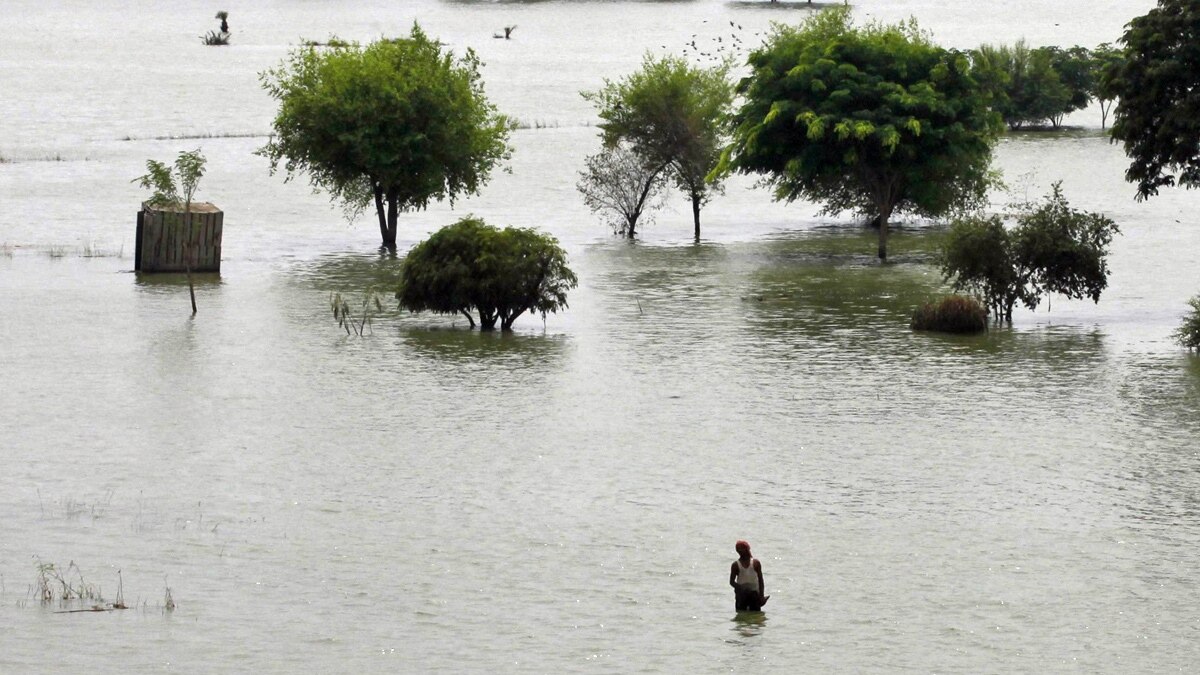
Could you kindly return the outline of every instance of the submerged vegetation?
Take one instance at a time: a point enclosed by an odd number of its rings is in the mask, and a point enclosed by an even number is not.
[[[340,292],[330,294],[330,304],[333,316],[339,327],[345,329],[347,335],[363,336],[366,329],[371,328],[373,318],[383,312],[380,296],[375,291],[367,291],[363,296],[362,300],[353,308]]]
[[[986,331],[988,324],[987,310],[979,301],[972,297],[959,295],[949,295],[934,301],[924,303],[915,311],[910,325],[914,330],[966,334],[972,334]]]
[[[401,307],[413,312],[426,311],[441,314],[462,314],[474,328],[477,314],[480,330],[494,330],[498,321],[503,331],[511,330],[513,322],[525,312],[546,315],[567,307],[566,292],[577,285],[577,276],[566,266],[566,255],[555,238],[530,229],[509,227],[501,229],[488,225],[479,219],[468,217],[443,228],[412,249],[402,263],[400,285],[396,295]]]
[[[1173,335],[1178,344],[1192,351],[1200,352],[1200,295],[1189,300],[1190,311],[1186,315],[1182,324]]]
[[[1015,227],[1008,229],[1002,218],[994,215],[976,215],[959,218],[953,223],[942,252],[941,266],[944,277],[951,282],[955,290],[971,292],[985,302],[996,321],[1012,321],[1012,309],[1019,302],[1029,309],[1036,309],[1048,295],[1057,293],[1072,299],[1090,298],[1096,303],[1107,285],[1108,271],[1107,263],[1108,245],[1120,228],[1104,215],[1072,209],[1061,191],[1061,183],[1055,183],[1041,204],[1020,206]]]

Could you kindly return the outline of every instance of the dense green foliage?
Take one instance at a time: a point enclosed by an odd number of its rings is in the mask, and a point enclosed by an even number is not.
[[[1184,321],[1174,334],[1176,341],[1187,349],[1200,352],[1200,295],[1189,300],[1191,311],[1185,316]]]
[[[1104,89],[1118,98],[1111,132],[1113,140],[1122,142],[1132,163],[1126,172],[1126,180],[1137,184],[1137,199],[1156,195],[1160,187],[1178,185],[1193,187],[1200,185],[1200,38],[1200,3],[1189,0],[1160,0],[1157,8],[1130,22],[1121,40],[1124,46],[1124,62],[1106,72]]]
[[[629,238],[635,238],[638,224],[646,213],[658,205],[658,198],[664,186],[666,168],[661,164],[649,161],[624,142],[619,143],[587,158],[585,170],[581,172],[576,186],[583,196],[585,204],[595,213],[601,214],[610,219],[615,231]]]
[[[414,26],[408,38],[377,41],[364,48],[354,44],[323,49],[304,47],[292,53],[284,64],[261,75],[263,86],[281,105],[273,124],[274,136],[259,152],[269,158],[273,172],[282,165],[289,177],[306,172],[313,186],[325,190],[345,204],[353,215],[374,204],[384,246],[395,248],[397,212],[425,208],[431,200],[454,200],[461,195],[477,193],[493,168],[510,154],[507,142],[511,124],[484,96],[477,56],[469,50],[459,59]]]
[[[1055,46],[1030,48],[1022,39],[1011,45],[983,45],[971,53],[973,74],[986,88],[991,99],[992,108],[1000,114],[1011,129],[1048,125],[1058,129],[1067,114],[1087,107],[1091,100],[1099,96],[1099,82],[1101,74],[1115,56],[1103,44],[1095,51],[1079,46],[1063,49]],[[1102,103],[1102,124],[1107,114],[1106,105]]]
[[[979,333],[987,330],[988,322],[988,311],[976,298],[959,295],[950,295],[933,302],[926,302],[915,310],[911,323],[911,328],[917,330],[964,334]]]
[[[700,211],[713,192],[721,190],[720,175],[713,172],[717,165],[726,139],[727,118],[733,101],[734,91],[725,65],[710,68],[694,67],[681,57],[669,56],[658,58],[646,55],[640,70],[618,81],[606,80],[603,88],[595,92],[585,92],[584,96],[598,106],[605,145],[610,148],[621,142],[627,142],[647,166],[664,166],[676,187],[687,194],[692,204],[695,237],[700,238]]]
[[[1108,283],[1107,250],[1112,238],[1119,230],[1114,222],[1103,215],[1071,209],[1057,182],[1042,204],[1026,206],[1012,229],[1007,229],[999,216],[976,216],[960,218],[953,223],[943,248],[941,265],[943,274],[957,291],[968,291],[982,299],[997,320],[1011,321],[1013,307],[1018,302],[1034,310],[1048,294],[1058,293],[1072,299],[1090,298],[1096,303]]]
[[[477,312],[481,329],[492,330],[499,320],[502,330],[510,330],[515,319],[525,312],[552,313],[567,307],[566,292],[577,285],[577,276],[566,266],[566,255],[554,238],[528,229],[508,227],[503,230],[487,225],[480,219],[468,217],[443,228],[412,249],[402,263],[400,286],[396,295],[401,306],[411,311],[427,311],[444,314],[463,314],[474,328],[473,311]]]
[[[1063,83],[1053,64],[1050,51],[1043,49],[1031,49],[1021,40],[1012,45],[984,45],[972,52],[973,72],[979,81],[986,84],[992,99],[992,108],[999,113],[1010,128],[1020,129],[1026,126],[1053,123],[1061,118],[1068,108],[1071,97],[1070,89]]]
[[[803,198],[824,204],[826,214],[850,211],[876,217],[880,226],[878,256],[885,259],[889,219],[899,211],[932,217],[981,203],[994,179],[989,167],[993,145],[1001,128],[999,117],[988,108],[988,99],[970,74],[970,62],[964,55],[937,47],[915,24],[851,26],[849,7],[825,9],[796,27],[777,26],[764,45],[749,56],[752,73],[737,85],[745,102],[735,114],[734,140],[722,168],[764,175],[780,200]]]

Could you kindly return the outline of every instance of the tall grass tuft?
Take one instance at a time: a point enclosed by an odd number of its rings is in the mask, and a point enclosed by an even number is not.
[[[926,302],[914,312],[911,324],[913,330],[931,331],[962,334],[972,334],[986,331],[988,324],[987,311],[979,301],[972,297],[957,295],[949,295],[932,302]]]
[[[230,34],[216,31],[210,31],[205,35],[199,36],[203,44],[209,46],[226,46],[230,44]]]
[[[1172,336],[1182,346],[1190,350],[1200,352],[1200,294],[1187,301],[1192,310],[1184,317],[1184,321]]]
[[[371,327],[372,317],[382,313],[382,303],[378,294],[372,291],[367,291],[357,309],[357,316],[349,304],[340,293],[331,293],[330,298],[330,304],[333,315],[339,326],[345,329],[347,334],[362,337],[366,329]]]

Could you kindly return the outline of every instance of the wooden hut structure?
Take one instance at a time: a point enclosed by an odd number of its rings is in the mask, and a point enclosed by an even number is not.
[[[186,272],[188,234],[182,205],[153,206],[144,202],[137,216],[135,248],[135,272]],[[193,272],[220,272],[223,212],[214,205],[207,202],[192,202],[188,219],[191,223],[190,241],[195,248],[191,258]]]

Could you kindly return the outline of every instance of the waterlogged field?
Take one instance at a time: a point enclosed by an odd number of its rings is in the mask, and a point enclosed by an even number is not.
[[[1200,470],[1200,364],[1168,339],[1199,285],[1197,195],[1177,190],[1135,203],[1120,148],[1106,143],[1094,108],[1072,116],[1073,132],[1008,136],[996,153],[1010,190],[994,194],[994,206],[1040,197],[1058,179],[1075,207],[1109,214],[1123,229],[1112,248],[1110,285],[1098,305],[1059,300],[981,337],[915,334],[907,328],[913,307],[945,290],[932,260],[943,231],[936,223],[902,222],[882,268],[873,260],[874,235],[850,221],[819,216],[815,204],[776,205],[749,180],[737,180],[704,211],[703,241],[692,243],[688,203],[674,196],[636,244],[618,240],[584,208],[573,186],[584,157],[598,147],[592,112],[577,93],[634,68],[644,51],[679,50],[693,35],[712,40],[733,20],[748,41],[775,20],[796,21],[807,8],[746,2],[294,3],[229,4],[232,46],[206,49],[196,37],[216,26],[211,10],[173,1],[129,10],[56,0],[14,6],[22,25],[0,57],[0,237],[0,373],[0,672],[720,672],[1187,672],[1196,661]],[[376,252],[378,232],[368,219],[350,226],[323,196],[269,174],[259,148],[275,111],[256,79],[302,38],[371,39],[406,31],[414,20],[458,50],[471,45],[482,55],[487,89],[502,110],[522,120],[509,173],[497,173],[481,196],[401,218],[401,250],[468,212],[497,223],[538,227],[560,238],[581,281],[565,314],[520,319],[512,335],[470,333],[463,320],[401,313],[386,305],[360,338],[337,328],[328,300],[392,287],[398,261]],[[145,161],[201,146],[210,161],[199,195],[226,210],[223,275],[199,283],[193,320],[183,277],[132,274],[133,220]],[[912,14],[948,46],[998,41],[1092,45],[1117,38],[1122,24],[1152,3],[943,4],[859,2],[856,16],[893,21]],[[736,538],[750,539],[773,596],[764,619],[736,620],[726,580]],[[51,564],[77,598],[39,602],[41,565]],[[118,599],[126,611],[57,613]],[[515,23],[512,41],[490,36]]]

